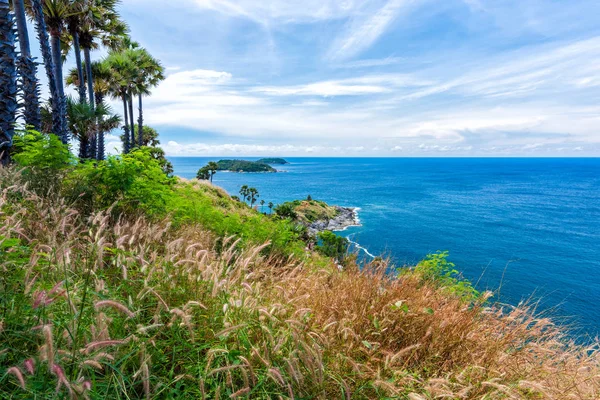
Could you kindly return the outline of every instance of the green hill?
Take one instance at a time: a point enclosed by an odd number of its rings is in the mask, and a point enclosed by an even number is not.
[[[221,160],[217,162],[219,172],[220,171],[241,172],[277,172],[274,168],[269,165],[264,163],[244,160]]]
[[[263,158],[258,160],[255,162],[262,163],[272,165],[280,165],[289,164],[289,162],[282,158]]]

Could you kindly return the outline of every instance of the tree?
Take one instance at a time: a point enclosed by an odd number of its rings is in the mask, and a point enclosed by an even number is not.
[[[15,34],[13,26],[13,17],[10,11],[8,0],[0,0],[0,162],[5,165],[9,159],[9,151],[12,145],[14,133],[14,125],[16,121],[16,112],[18,107],[17,98],[17,76],[16,63]]]
[[[68,130],[66,118],[66,99],[64,94],[63,71],[63,67],[61,51],[61,37],[67,17],[73,12],[71,5],[69,0],[43,0],[43,13],[47,28],[51,38],[51,45],[53,65],[54,68],[53,73],[56,86],[56,91],[58,110],[58,117],[60,126],[58,132],[54,132],[62,139],[63,143],[68,143]],[[39,0],[32,0],[32,3],[39,2]]]
[[[131,131],[128,119],[129,115],[128,109],[129,91],[129,87],[130,77],[132,74],[133,67],[130,59],[120,52],[112,52],[105,60],[109,69],[111,70],[109,85],[109,93],[113,98],[122,100],[124,111],[124,135],[125,137],[123,149],[123,153],[128,153],[132,146],[130,132],[133,133],[133,127]]]
[[[317,237],[319,242],[316,248],[319,252],[340,262],[344,259],[348,250],[349,243],[348,239],[337,235],[330,231],[325,231],[320,233],[319,233]]]
[[[219,167],[217,163],[213,161],[212,161],[207,164],[207,167],[210,173],[210,180],[211,184],[213,180],[213,177],[216,173],[218,171]]]
[[[39,131],[41,124],[41,120],[39,98],[39,91],[36,73],[37,69],[35,61],[31,54],[25,10],[24,0],[13,0],[13,6],[17,24],[19,44],[20,44],[20,55],[17,61],[17,66],[19,74],[21,78],[21,84],[24,107],[24,114],[25,124]]]
[[[84,12],[84,0],[73,0],[71,3],[71,7],[72,13],[66,18],[67,30],[74,50],[76,65],[76,70],[78,77],[78,83],[77,88],[80,102],[86,102],[86,91],[82,65],[80,44],[79,39],[79,30],[82,23],[82,19]]]
[[[261,208],[261,212],[263,211],[264,203],[265,205],[265,201],[264,199],[260,201]]]
[[[199,180],[209,180],[210,178],[210,171],[209,171],[207,166],[204,166],[198,170],[196,177]]]
[[[71,98],[68,98],[67,105],[71,133],[79,139],[80,143],[79,157],[82,159],[97,159],[96,148],[89,146],[100,129],[112,129],[118,125],[120,121],[119,117],[112,114],[110,108],[103,104],[96,107],[92,106],[86,102],[82,103]]]
[[[272,214],[272,210],[274,206],[273,202],[269,202],[268,205],[269,210],[269,214]]]
[[[253,206],[259,196],[259,193],[257,189],[255,188],[249,188],[248,191],[248,198],[250,202],[250,207],[254,207]]]
[[[104,61],[92,61],[91,66],[93,81],[94,100],[96,106],[102,104],[109,93],[113,71],[110,69],[110,65]],[[98,159],[104,159],[105,135],[108,132],[113,129],[99,129],[97,137],[97,151]],[[77,68],[72,68],[66,76],[66,84],[80,87],[79,73]],[[107,126],[99,122],[100,127]],[[83,68],[86,69],[86,63],[83,63]]]
[[[246,201],[248,197],[249,192],[249,188],[247,185],[243,185],[240,190],[239,192],[241,196],[242,200]]]
[[[137,68],[133,78],[133,93],[137,94],[139,103],[138,112],[138,130],[143,132],[143,108],[142,99],[144,95],[149,95],[152,87],[156,86],[161,81],[165,79],[163,67],[158,60],[154,58],[148,53],[146,49],[140,48],[128,50],[127,54],[133,61]],[[142,147],[142,137],[138,135],[138,145]]]
[[[29,12],[35,21],[36,30],[42,56],[44,66],[46,71],[51,99],[50,99],[52,123],[52,130],[61,140],[64,144],[68,142],[66,123],[66,105],[59,95],[55,72],[55,67],[48,35],[48,31],[41,0],[29,0],[28,5]]]

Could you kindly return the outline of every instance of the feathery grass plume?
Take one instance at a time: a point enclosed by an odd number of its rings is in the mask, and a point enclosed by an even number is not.
[[[23,375],[21,371],[18,367],[11,367],[5,372],[8,374],[12,375],[16,378],[18,382],[20,387],[25,390],[25,380]]]
[[[95,303],[94,306],[96,310],[103,308],[111,308],[124,314],[128,316],[128,318],[134,318],[135,314],[129,310],[126,306],[118,302],[111,300],[103,300]]]

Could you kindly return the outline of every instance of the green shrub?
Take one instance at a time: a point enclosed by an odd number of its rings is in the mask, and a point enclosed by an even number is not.
[[[166,216],[168,202],[173,195],[172,187],[176,180],[166,175],[159,161],[154,158],[150,148],[140,148],[128,154],[110,157],[105,161],[84,163],[77,167],[70,179],[73,190],[75,195],[88,201],[96,208],[107,208],[114,205],[116,211],[142,211],[151,216]]]
[[[319,232],[318,237],[318,244],[316,248],[320,253],[326,256],[331,257],[339,261],[342,261],[346,255],[348,250],[349,241],[345,238],[337,235],[330,231]]]
[[[470,301],[479,297],[479,293],[468,280],[462,278],[459,273],[455,268],[455,264],[447,260],[449,253],[446,251],[430,254],[414,268],[414,272],[420,275],[423,280],[432,283],[450,293],[466,299]]]
[[[71,153],[67,145],[63,144],[57,136],[52,134],[45,134],[32,130],[18,132],[14,137],[13,146],[11,152],[11,156],[16,163],[22,166],[35,168],[42,171],[54,171],[64,169],[75,164],[75,158]]]

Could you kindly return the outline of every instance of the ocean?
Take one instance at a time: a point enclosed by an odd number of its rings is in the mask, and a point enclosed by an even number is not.
[[[489,289],[496,292],[495,301],[515,305],[522,301],[534,302],[537,308],[569,326],[573,335],[583,339],[600,334],[600,162],[598,158],[287,158],[290,164],[274,167],[284,172],[272,174],[245,174],[218,172],[213,181],[234,196],[244,184],[258,189],[261,199],[275,204],[308,196],[332,204],[359,208],[360,227],[353,227],[339,233],[360,246],[354,248],[367,258],[369,254],[390,257],[396,265],[413,265],[430,253],[446,249],[459,271],[481,290]],[[170,157],[176,175],[193,179],[197,170],[211,160],[218,161],[221,157],[203,158]]]

